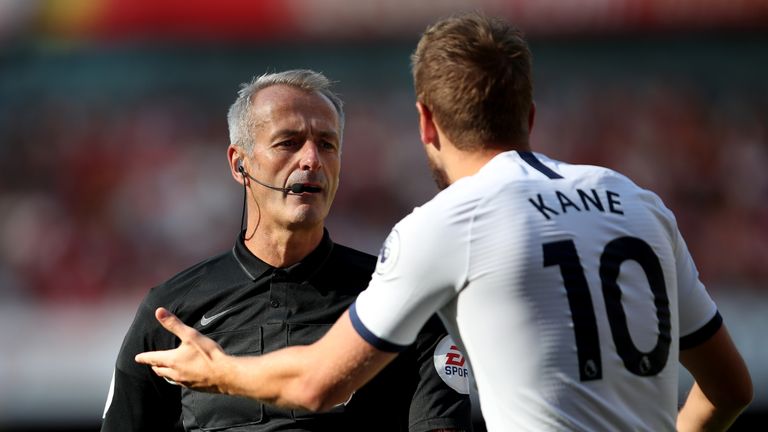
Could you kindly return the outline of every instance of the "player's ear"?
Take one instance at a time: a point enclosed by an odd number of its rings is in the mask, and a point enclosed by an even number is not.
[[[536,106],[535,102],[532,102],[528,116],[528,131],[529,135],[532,131],[535,123]]]
[[[421,140],[424,145],[434,145],[439,142],[437,130],[434,120],[433,114],[430,108],[426,105],[419,101],[416,102],[416,107],[419,114],[419,122],[420,136]]]

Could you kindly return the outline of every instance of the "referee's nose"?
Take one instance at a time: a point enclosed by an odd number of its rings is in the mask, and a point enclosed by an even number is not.
[[[318,144],[312,140],[307,140],[304,144],[301,150],[300,168],[301,170],[316,171],[322,166]]]

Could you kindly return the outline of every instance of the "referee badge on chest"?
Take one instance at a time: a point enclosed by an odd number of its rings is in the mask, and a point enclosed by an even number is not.
[[[470,371],[469,366],[464,355],[455,344],[451,336],[445,335],[436,346],[433,357],[434,361],[434,365],[439,376],[446,384],[457,392],[463,394],[469,394],[469,377]]]
[[[399,235],[397,231],[393,230],[386,239],[380,250],[377,265],[375,270],[377,274],[384,275],[392,269],[396,263],[399,255],[400,243]]]

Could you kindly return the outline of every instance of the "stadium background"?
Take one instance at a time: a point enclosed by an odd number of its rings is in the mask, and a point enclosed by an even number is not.
[[[425,25],[440,16],[471,8],[505,16],[525,29],[532,43],[538,116],[532,139],[535,150],[566,161],[601,164],[623,172],[660,195],[676,214],[705,282],[718,302],[755,379],[756,401],[734,430],[749,430],[766,421],[768,406],[768,346],[763,342],[768,320],[768,2],[761,0],[638,0],[530,1],[244,0],[0,0],[0,430],[97,430],[117,349],[145,290],[182,269],[231,246],[238,229],[242,192],[229,176],[225,156],[227,141],[225,114],[239,84],[262,72],[305,67],[322,71],[335,80],[346,105],[347,117],[341,186],[328,225],[335,240],[375,254],[392,223],[435,194],[418,139],[408,57]]]

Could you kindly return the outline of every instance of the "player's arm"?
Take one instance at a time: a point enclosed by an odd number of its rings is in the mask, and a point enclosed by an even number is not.
[[[396,353],[382,351],[375,348],[363,339],[353,327],[348,312],[344,313],[324,337],[311,345],[290,347],[261,356],[237,357],[227,355],[217,343],[182,323],[178,318],[163,308],[156,310],[156,319],[168,330],[181,340],[180,346],[173,350],[142,353],[136,356],[136,362],[150,365],[158,375],[192,389],[248,397],[279,406],[306,409],[312,411],[323,411],[347,400],[352,393],[368,381],[395,357]]]
[[[695,383],[678,415],[677,428],[681,431],[717,431],[727,429],[752,400],[753,392],[751,379],[745,363],[731,339],[714,302],[709,295],[700,280],[698,271],[679,230],[675,230],[675,258],[677,267],[680,335],[680,362],[693,376]],[[709,317],[709,322],[702,321]]]
[[[677,427],[678,431],[722,431],[727,429],[752,400],[753,396],[752,382],[746,365],[732,341],[725,326],[723,324],[710,339],[693,348],[681,350],[680,361],[693,375],[695,382],[678,416]]]

